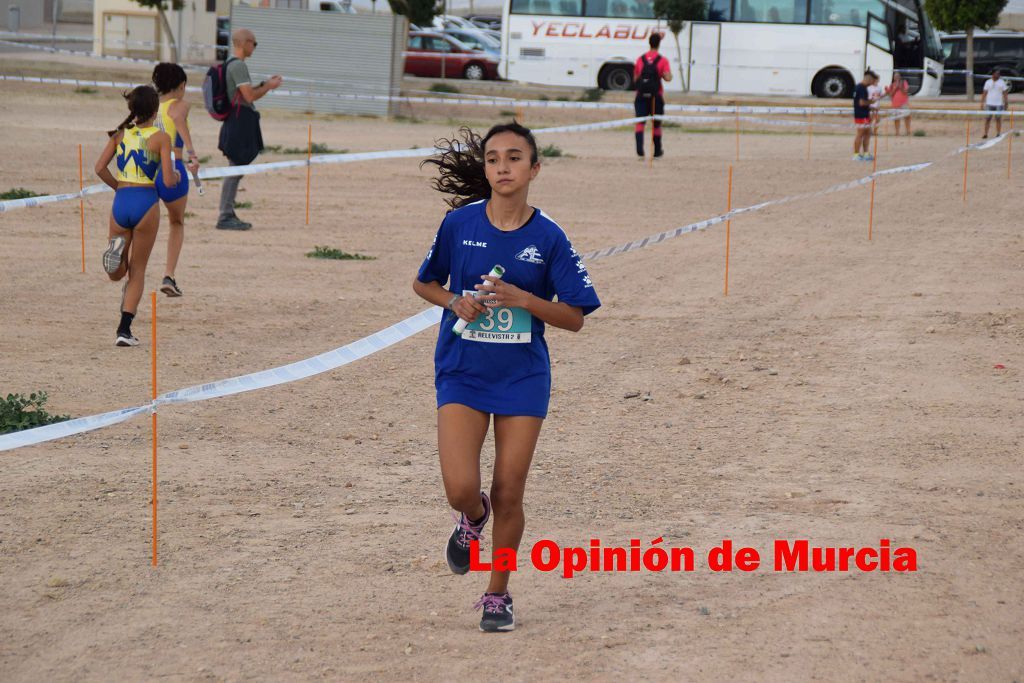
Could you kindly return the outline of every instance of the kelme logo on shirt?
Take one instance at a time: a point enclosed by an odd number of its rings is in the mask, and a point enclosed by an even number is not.
[[[535,245],[530,245],[518,253],[515,257],[518,260],[534,264],[543,264],[544,261],[538,249]]]
[[[462,243],[463,246],[486,248],[488,243],[477,241],[467,240],[463,240]]]

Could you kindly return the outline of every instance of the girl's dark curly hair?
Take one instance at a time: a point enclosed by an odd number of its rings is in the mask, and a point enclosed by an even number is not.
[[[141,85],[129,91],[122,93],[129,107],[129,116],[114,130],[107,133],[111,137],[120,131],[153,118],[159,109],[159,97],[155,89],[148,85]]]
[[[440,174],[433,182],[433,187],[440,192],[454,196],[445,201],[453,210],[491,196],[491,187],[485,175],[484,156],[487,142],[496,135],[510,131],[526,140],[531,150],[531,165],[538,162],[537,144],[530,130],[513,120],[510,124],[494,125],[483,138],[467,127],[461,128],[458,135],[449,140],[443,138],[434,144],[441,152],[436,156],[425,160],[420,164],[436,164]]]
[[[185,71],[180,65],[173,63],[159,63],[154,68],[152,76],[152,81],[160,95],[164,95],[171,92],[187,81],[187,76]]]

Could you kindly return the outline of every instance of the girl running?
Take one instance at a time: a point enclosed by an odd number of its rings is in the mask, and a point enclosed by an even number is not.
[[[109,139],[95,166],[96,174],[115,191],[109,227],[109,245],[103,255],[103,266],[111,280],[118,281],[129,276],[122,293],[121,316],[115,341],[116,346],[135,346],[140,342],[131,334],[131,326],[143,291],[146,266],[157,234],[159,219],[159,202],[155,182],[158,170],[162,170],[167,186],[173,188],[179,181],[178,174],[171,165],[171,138],[153,125],[160,105],[156,89],[149,86],[139,86],[124,95],[129,107],[129,116],[113,131],[108,132]],[[116,156],[118,174],[116,179],[107,167]]]
[[[899,137],[901,117],[906,123],[906,135],[911,136],[911,122],[909,106],[909,87],[908,83],[901,75],[899,71],[894,71],[892,80],[890,85],[886,87],[885,94],[891,98],[892,105],[893,109],[898,110],[897,115],[894,119],[895,131],[895,135]],[[902,118],[899,114],[903,114]]]
[[[187,121],[190,108],[190,104],[184,100],[187,78],[185,71],[179,65],[171,63],[160,63],[154,69],[152,79],[160,96],[160,105],[155,125],[171,138],[176,160],[174,164],[181,181],[175,186],[169,187],[165,184],[163,175],[159,171],[155,180],[157,192],[167,209],[170,229],[164,278],[160,290],[171,298],[183,295],[174,278],[184,239],[184,215],[186,210],[189,187],[187,171],[193,174],[198,173],[199,165]]]
[[[586,270],[562,229],[550,217],[526,203],[530,184],[540,171],[536,142],[528,129],[515,122],[492,127],[483,138],[464,128],[461,141],[443,140],[441,154],[423,163],[435,163],[441,172],[433,187],[454,197],[446,202],[454,209],[446,215],[412,287],[420,297],[449,311],[442,319],[435,355],[435,380],[438,410],[438,442],[442,479],[449,504],[460,513],[446,546],[446,561],[455,574],[469,572],[471,541],[479,541],[493,510],[493,548],[518,549],[525,525],[523,498],[527,476],[548,404],[551,379],[549,355],[544,336],[545,324],[579,332],[587,315],[601,306]],[[512,631],[515,624],[508,572],[494,570],[477,608],[484,608],[479,628],[484,631]],[[494,415],[495,460],[490,495],[481,491],[480,452]],[[452,327],[459,320],[470,324],[459,335]]]

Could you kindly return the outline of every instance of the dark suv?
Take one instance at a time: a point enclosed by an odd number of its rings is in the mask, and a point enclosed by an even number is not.
[[[975,92],[980,92],[984,82],[994,68],[1000,68],[1002,77],[1006,78],[1012,92],[1021,92],[1024,88],[1024,81],[1008,80],[1024,76],[1024,33],[1007,31],[977,32],[974,37],[974,52]],[[965,34],[953,34],[941,37],[945,57],[944,70],[965,70],[967,62],[966,39]],[[943,78],[942,93],[964,93],[966,88],[965,73],[946,73]]]

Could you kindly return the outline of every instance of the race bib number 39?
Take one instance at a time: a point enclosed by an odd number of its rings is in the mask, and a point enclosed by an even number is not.
[[[532,336],[532,315],[524,309],[515,307],[490,308],[473,322],[468,325],[461,336],[463,340],[478,342],[501,343],[530,343]],[[471,296],[476,292],[464,291],[462,296]]]

